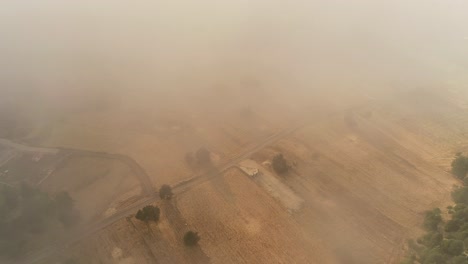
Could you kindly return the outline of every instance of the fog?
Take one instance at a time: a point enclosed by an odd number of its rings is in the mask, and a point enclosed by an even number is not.
[[[99,230],[124,217],[115,214],[121,201],[133,201],[133,206],[146,205],[142,197],[152,196],[161,184],[196,185],[190,161],[195,151],[204,150],[210,161],[213,155],[232,164],[218,171],[223,172],[242,161],[291,132],[296,120],[322,110],[343,110],[373,99],[404,98],[407,91],[424,90],[444,93],[453,89],[468,92],[468,0],[203,0],[193,1],[175,0],[133,1],[111,0],[0,0],[0,165],[0,183],[10,186],[19,185],[16,176],[8,178],[5,164],[24,168],[22,161],[37,169],[25,170],[31,177],[18,174],[53,195],[63,189],[70,192],[83,218],[103,220],[92,230]],[[387,174],[381,174],[382,182],[373,182],[374,178],[359,179],[361,168],[351,169],[363,157],[380,159],[363,169],[386,168],[386,149],[381,151],[380,141],[388,145],[394,157],[394,134],[385,141],[384,133],[353,135],[354,118],[346,113],[339,119],[345,123],[331,126],[330,131],[337,127],[347,131],[328,137],[319,133],[310,140],[311,145],[323,140],[323,147],[337,152],[324,152],[331,162],[335,156],[345,156],[357,149],[356,160],[336,165],[357,181],[336,186],[337,191],[369,185],[369,192],[384,190]],[[115,161],[111,166],[85,161],[59,174],[62,162],[70,157],[67,152]],[[321,206],[335,218],[335,206],[347,207],[347,195],[328,200],[320,196],[309,204]],[[319,162],[319,151],[299,141],[291,145],[304,144],[296,157],[305,157],[302,164]],[[334,224],[324,223],[323,235],[334,237],[330,241],[341,241],[341,229],[336,232]],[[245,121],[251,107],[259,112],[259,118]],[[221,192],[231,187],[219,177],[216,187]],[[57,159],[46,166],[38,162],[48,154]],[[435,198],[428,194],[408,197],[408,201]],[[348,245],[343,242],[335,248],[350,255]],[[257,156],[268,161],[269,150]],[[305,176],[316,172],[304,165]],[[99,217],[110,212],[109,223]],[[391,168],[405,158],[388,163]],[[47,181],[50,175],[63,175],[52,180]],[[343,144],[346,152],[336,155]],[[381,124],[393,124],[390,117]],[[397,126],[392,133],[406,130]],[[415,205],[414,216],[422,208]],[[275,180],[278,186],[283,187],[281,180]],[[334,181],[323,180],[323,186]],[[373,112],[365,110],[369,119]],[[125,207],[129,215],[135,212]],[[344,219],[352,214],[342,213]],[[367,212],[380,210],[372,207]],[[400,145],[412,143],[410,139]]]
[[[286,2],[261,0],[249,1],[206,0],[198,1],[104,1],[63,1],[43,0],[12,1],[4,0],[0,12],[0,47],[1,65],[0,86],[4,95],[15,94],[38,103],[69,106],[98,98],[120,98],[116,102],[145,99],[162,100],[187,98],[197,100],[194,96],[203,94],[206,98],[215,99],[218,90],[228,92],[230,96],[242,96],[246,83],[253,82],[262,88],[261,93],[277,96],[300,94],[299,98],[320,96],[320,92],[335,90],[358,91],[365,89],[402,89],[406,87],[438,85],[454,72],[466,69],[468,37],[468,2],[463,0],[397,1],[290,1]]]

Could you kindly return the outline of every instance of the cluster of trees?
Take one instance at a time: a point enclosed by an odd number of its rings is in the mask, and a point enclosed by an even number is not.
[[[138,211],[135,218],[141,221],[147,222],[151,221],[158,222],[160,218],[160,211],[159,207],[151,205],[148,205]]]
[[[402,263],[407,264],[412,264],[416,263],[427,264],[468,264],[468,259],[465,252],[468,248],[468,204],[462,203],[458,203],[453,207],[448,207],[448,211],[451,216],[450,220],[444,222],[441,214],[441,210],[437,208],[431,211],[426,212],[424,222],[424,226],[427,232],[426,234],[419,238],[416,242],[410,240],[411,256]]]
[[[183,240],[185,245],[190,247],[193,246],[197,245],[200,239],[200,237],[197,232],[192,231],[188,231],[184,236]]]
[[[159,195],[162,200],[169,200],[171,199],[173,195],[172,188],[168,185],[165,184],[164,186],[163,184],[159,190]]]
[[[468,157],[465,156],[460,153],[457,153],[457,154],[451,165],[452,167],[452,173],[458,178],[462,180],[465,180],[466,177],[468,172]]]
[[[6,186],[0,187],[0,256],[15,257],[24,253],[27,243],[32,240],[35,236],[46,232],[50,226],[56,226],[58,222],[63,224],[63,226],[68,227],[76,223],[79,219],[78,215],[74,209],[74,202],[68,193],[62,192],[52,197],[36,188],[23,183],[19,188]]]
[[[452,198],[456,205],[447,207],[450,218],[446,221],[443,219],[441,210],[437,208],[431,211],[426,212],[424,222],[424,228],[428,232],[416,241],[410,241],[411,255],[402,263],[407,264],[419,263],[424,264],[468,264],[468,259],[467,255],[468,249],[468,182],[466,177],[468,170],[468,158],[458,153],[452,163],[452,172],[455,177],[464,180],[464,185],[455,189],[452,193]]]
[[[135,218],[139,220],[147,223],[150,221],[158,222],[160,219],[160,208],[152,205],[148,205],[139,210],[136,215]],[[197,245],[197,244],[200,239],[198,233],[192,231],[188,231],[184,236],[183,241],[186,246],[193,246]],[[159,195],[162,200],[168,200],[172,198],[173,194],[171,187],[168,185],[162,185],[159,191]]]
[[[288,172],[290,168],[290,166],[287,161],[284,157],[282,153],[275,155],[272,160],[272,167],[275,172],[279,174],[284,174]]]
[[[190,152],[186,154],[185,159],[185,160],[190,166],[195,167],[202,167],[210,165],[212,161],[210,151],[209,151],[205,148],[200,148],[194,153]]]

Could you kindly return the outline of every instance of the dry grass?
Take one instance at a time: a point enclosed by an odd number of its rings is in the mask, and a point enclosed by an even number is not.
[[[107,210],[110,204],[126,198],[126,194],[131,193],[138,196],[140,188],[140,184],[136,177],[127,165],[117,161],[93,157],[72,157],[62,163],[58,169],[47,178],[40,186],[50,193],[56,193],[62,191],[68,191],[76,203],[76,206],[80,213],[82,220],[87,221],[94,217],[101,217],[103,213]]]

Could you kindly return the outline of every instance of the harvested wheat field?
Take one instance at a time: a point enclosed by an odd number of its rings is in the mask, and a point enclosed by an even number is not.
[[[181,193],[172,201],[164,201],[157,204],[161,209],[161,220],[157,223],[146,224],[130,216],[116,223],[71,249],[73,258],[80,263],[224,263],[309,263],[313,260],[317,263],[337,263],[329,250],[325,248],[321,237],[306,237],[299,224],[281,204],[237,168],[232,168],[221,177],[197,186],[189,191]],[[202,238],[198,247],[188,248],[183,245],[182,237],[187,230],[196,230]]]
[[[89,238],[87,240],[67,250],[66,254],[68,259],[72,259],[78,263],[87,263],[91,264],[100,263],[138,264],[153,263],[208,263],[209,259],[200,248],[185,248],[182,239],[183,235],[189,228],[178,210],[172,202],[154,204],[161,208],[161,220],[157,223],[144,223],[130,216],[117,222]]]
[[[342,263],[398,263],[407,239],[416,237],[421,231],[424,211],[436,207],[444,208],[451,203],[450,192],[457,181],[448,172],[447,160],[452,159],[468,128],[466,123],[461,122],[463,112],[442,102],[440,106],[431,103],[431,107],[446,107],[445,116],[452,115],[453,127],[449,124],[440,125],[438,117],[433,115],[422,116],[401,104],[399,106],[400,112],[376,110],[362,109],[351,114],[337,115],[330,122],[307,126],[291,137],[254,155],[254,159],[259,163],[263,163],[276,153],[281,152],[294,164],[292,172],[281,179],[304,200],[304,208],[297,216],[297,220],[310,237],[321,237]],[[399,119],[394,116],[400,114]]]
[[[344,113],[337,113],[314,124],[308,124],[292,134],[257,152],[249,159],[240,162],[238,168],[232,167],[223,174],[189,187],[182,188],[171,202],[157,202],[162,211],[160,222],[146,225],[131,217],[116,223],[77,245],[75,257],[85,263],[339,263],[353,264],[398,263],[404,254],[407,239],[420,236],[424,212],[435,207],[444,208],[451,203],[450,192],[458,182],[448,172],[448,162],[458,150],[468,128],[463,111],[444,100],[434,101],[426,97],[428,105],[439,108],[447,123],[442,126],[438,115],[423,115],[410,102],[396,105],[389,101],[379,103],[373,102]],[[271,159],[277,153],[282,153],[293,167],[286,175],[277,175],[270,167]],[[191,250],[183,246],[182,237],[187,230],[196,230],[202,238],[197,247]],[[252,169],[259,174],[248,175]]]
[[[327,248],[323,246],[322,238],[305,236],[297,222],[280,203],[238,169],[231,169],[224,176],[217,179],[212,182],[201,185],[188,192],[181,194],[177,200],[178,207],[191,228],[198,231],[202,238],[200,246],[209,257],[212,263],[309,263],[313,260],[317,263],[333,263],[333,258]]]

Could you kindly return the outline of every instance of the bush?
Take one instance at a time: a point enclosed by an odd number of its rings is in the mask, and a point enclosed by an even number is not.
[[[409,258],[405,263],[437,264],[468,264],[467,256],[464,253],[466,247],[468,250],[468,179],[467,175],[468,167],[468,158],[458,153],[456,158],[452,164],[452,171],[455,176],[464,180],[465,186],[457,188],[452,192],[452,199],[456,202],[455,206],[447,206],[451,219],[444,225],[441,215],[441,210],[437,208],[431,211],[426,212],[424,222],[424,226],[429,232],[425,235],[417,240],[421,246],[415,246],[408,242],[410,253],[417,258],[413,259]]]
[[[138,211],[136,215],[136,219],[146,222],[151,221],[155,221],[155,222],[159,221],[160,215],[160,210],[158,207],[150,205],[148,205]]]
[[[458,153],[453,161],[451,165],[452,169],[452,174],[453,174],[458,178],[463,180],[466,176],[468,171],[468,157],[466,157],[460,153]]]
[[[197,245],[197,244],[200,239],[200,235],[199,237],[198,233],[192,231],[188,231],[184,236],[184,244],[187,246],[193,246]]]
[[[166,185],[162,185],[159,191],[159,195],[161,199],[166,200],[167,200],[171,199],[173,195],[172,188],[168,185],[164,184]]]
[[[422,244],[427,247],[429,248],[433,248],[437,246],[441,243],[443,239],[443,235],[441,233],[437,232],[431,232],[433,233],[429,233],[422,237]]]
[[[452,193],[452,197],[455,202],[458,203],[468,204],[468,187],[462,187],[455,189]]]
[[[281,174],[287,173],[288,172],[290,167],[287,162],[283,155],[284,154],[278,154],[272,158],[272,167],[276,173]]]
[[[464,243],[460,240],[449,239],[442,241],[441,248],[444,253],[454,256],[457,256],[463,253],[464,251]]]
[[[441,253],[439,249],[432,249],[423,253],[421,258],[422,262],[420,263],[425,264],[446,264],[446,258],[442,252]]]
[[[459,230],[460,226],[460,224],[458,220],[454,219],[453,219],[449,221],[448,221],[445,226],[445,231],[448,232],[455,232]]]
[[[76,222],[78,216],[74,208],[74,204],[73,200],[68,193],[64,192],[59,193],[55,197],[51,197],[37,188],[22,182],[19,188],[6,186],[0,186],[0,258],[4,256],[11,257],[16,257],[24,254],[30,242],[35,240],[35,236],[39,234],[42,236],[49,235],[53,236],[56,232],[48,234],[43,234],[58,226],[61,221],[65,225],[70,225]]]
[[[468,261],[466,257],[464,256],[458,256],[454,257],[449,263],[452,264],[468,264]]]
[[[424,225],[425,228],[430,231],[436,231],[438,227],[438,226],[442,221],[441,213],[440,209],[437,208],[431,211],[427,211],[425,216]]]

